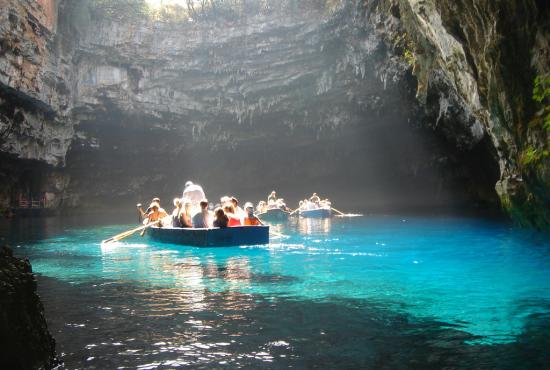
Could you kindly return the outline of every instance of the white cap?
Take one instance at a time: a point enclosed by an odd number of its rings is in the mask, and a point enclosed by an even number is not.
[[[193,182],[189,181],[188,180],[185,184],[185,187],[189,187],[189,186],[193,185]]]

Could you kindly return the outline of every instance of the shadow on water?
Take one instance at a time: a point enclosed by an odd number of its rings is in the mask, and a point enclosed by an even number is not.
[[[177,288],[148,288],[140,285],[108,281],[98,284],[69,285],[52,278],[39,277],[40,293],[44,298],[50,329],[54,333],[67,368],[114,368],[118,367],[171,368],[182,366],[197,368],[319,368],[330,369],[369,368],[392,369],[490,368],[509,369],[542,369],[548,364],[549,314],[528,316],[524,332],[514,343],[489,345],[473,344],[477,338],[452,325],[436,321],[422,320],[386,309],[367,300],[329,298],[324,300],[296,300],[275,296],[251,295],[229,290],[220,292]]]

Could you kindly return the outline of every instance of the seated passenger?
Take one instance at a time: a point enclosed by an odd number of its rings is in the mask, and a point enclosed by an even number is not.
[[[192,220],[192,224],[194,228],[206,228],[210,227],[211,223],[210,218],[211,220],[211,216],[209,211],[208,210],[208,201],[204,198],[199,204],[201,209],[198,213],[193,216]]]
[[[231,203],[231,197],[227,196],[222,196],[220,199],[220,207],[224,208],[226,204]]]
[[[229,218],[226,216],[222,208],[217,208],[214,212],[214,216],[215,218],[213,224],[214,227],[224,228],[228,227]]]
[[[238,201],[237,198],[233,197],[231,198],[231,202],[234,207],[235,211],[235,215],[241,220],[246,216],[246,214],[244,210],[238,205]]]
[[[263,225],[261,221],[254,215],[254,208],[252,204],[253,203],[247,202],[245,205],[246,217],[245,215],[243,224],[246,226],[250,226]]]
[[[265,201],[260,201],[257,206],[256,208],[256,212],[259,213],[264,213],[265,211]]]
[[[191,214],[192,207],[192,203],[188,201],[186,201],[182,210],[180,214],[180,222],[183,228],[192,228],[193,226]]]
[[[180,228],[183,227],[181,221],[182,206],[181,201],[179,198],[174,198],[173,203],[175,207],[175,208],[172,213],[172,227]]]
[[[233,205],[231,204],[226,204],[224,208],[223,209],[225,213],[229,220],[228,225],[230,227],[237,226],[241,226],[241,222],[239,218],[235,215],[235,211]]]

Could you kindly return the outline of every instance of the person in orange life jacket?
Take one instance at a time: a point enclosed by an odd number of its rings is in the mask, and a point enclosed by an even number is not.
[[[254,214],[254,208],[252,204],[253,203],[247,202],[245,205],[246,216],[244,218],[244,225],[248,226],[252,226],[263,225],[263,224]]]

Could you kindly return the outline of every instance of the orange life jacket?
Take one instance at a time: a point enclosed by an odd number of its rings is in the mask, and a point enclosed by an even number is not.
[[[244,220],[244,225],[249,226],[255,226],[260,225],[260,222],[257,217],[253,216],[254,217],[245,217]]]

